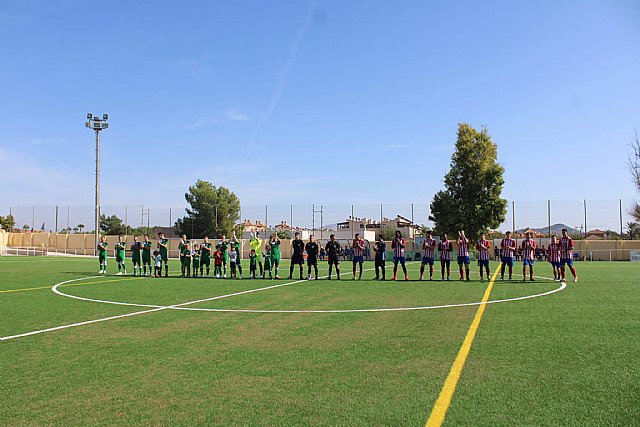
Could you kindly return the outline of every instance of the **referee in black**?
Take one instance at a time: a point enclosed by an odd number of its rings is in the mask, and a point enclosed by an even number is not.
[[[379,269],[381,269],[382,275],[382,280],[385,281],[385,269],[386,249],[386,245],[381,235],[378,241],[374,244],[375,260],[375,271],[376,273],[375,280],[380,280]]]
[[[314,267],[315,276],[315,280],[318,280],[318,273],[317,258],[319,251],[319,245],[314,241],[314,237],[312,234],[309,239],[309,242],[305,245],[305,249],[307,253],[307,259],[308,273],[307,280],[311,280],[311,267]]]
[[[300,238],[299,232],[296,232],[294,236],[295,237],[292,243],[292,247],[293,253],[291,258],[290,273],[288,279],[292,279],[293,269],[294,271],[294,265],[299,265],[300,276],[300,280],[304,279],[303,278],[303,268],[304,260],[303,253],[305,246],[304,242]]]
[[[330,239],[325,246],[325,251],[327,252],[329,269],[328,278],[331,281],[331,276],[333,265],[335,265],[336,271],[337,279],[340,280],[340,276],[338,255],[340,251],[340,243],[335,239],[335,235],[331,233]]]

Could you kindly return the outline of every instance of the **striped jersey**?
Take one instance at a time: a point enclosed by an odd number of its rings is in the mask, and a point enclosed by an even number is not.
[[[353,247],[354,252],[353,256],[364,256],[364,240],[360,239],[354,239],[352,247]]]
[[[404,246],[405,248],[406,240],[403,238],[395,238],[392,242],[392,247],[394,250],[394,257],[404,257],[405,255],[405,251]]]
[[[560,254],[560,250],[561,248],[559,243],[550,243],[548,247],[548,253],[547,257],[550,262],[560,262],[561,257]]]
[[[524,239],[521,246],[522,247],[523,255],[523,260],[531,260],[531,261],[535,260],[535,254],[536,244],[534,240],[532,239]]]
[[[447,240],[445,241],[441,241],[438,245],[438,249],[440,252],[440,259],[443,260],[450,260],[451,258],[451,253],[453,249],[453,245],[452,245],[451,241]]]
[[[431,238],[432,239],[425,239],[423,245],[423,256],[430,259],[433,259],[437,243],[436,240]]]
[[[458,256],[465,257],[469,256],[469,239],[465,237],[464,238],[460,238],[457,242],[458,248]]]
[[[477,259],[482,261],[489,260],[490,260],[489,247],[490,249],[490,243],[487,239],[483,240],[482,239],[477,241],[476,245],[477,255]]]
[[[570,237],[563,237],[560,239],[561,259],[572,259],[573,255],[572,252],[574,246],[573,239]]]
[[[501,242],[502,256],[508,258],[514,257],[514,255],[516,247],[516,242],[514,239],[508,238],[504,238]]]

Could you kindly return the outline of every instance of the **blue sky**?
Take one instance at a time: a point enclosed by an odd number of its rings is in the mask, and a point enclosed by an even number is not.
[[[17,205],[89,205],[93,204],[94,154],[92,133],[83,127],[86,113],[110,114],[110,128],[102,134],[102,201],[104,205],[183,206],[185,189],[199,177],[232,189],[245,205],[404,203],[430,201],[448,168],[459,121],[486,127],[499,148],[499,161],[506,167],[504,198],[519,200],[631,199],[637,197],[625,164],[635,129],[640,129],[640,4],[636,1],[437,2],[433,1],[220,1],[158,2],[20,1],[0,1],[0,214]]]

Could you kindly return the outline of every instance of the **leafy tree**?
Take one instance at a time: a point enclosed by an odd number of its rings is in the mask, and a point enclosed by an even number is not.
[[[206,234],[210,237],[219,237],[223,234],[230,236],[240,216],[240,201],[234,193],[223,187],[216,187],[208,181],[198,180],[194,185],[190,186],[187,193],[185,193],[185,198],[190,207],[186,209],[187,216],[177,220],[175,224],[176,231],[180,234],[185,234],[192,238],[203,238]]]
[[[78,224],[77,227],[79,230],[81,234],[82,231],[85,227],[85,225],[83,224]]]
[[[427,226],[423,224],[421,224],[418,229],[416,235],[422,237],[426,237],[428,232],[431,231],[430,227]]]
[[[100,232],[105,235],[122,235],[126,234],[127,228],[121,219],[115,215],[108,217],[103,214],[100,217],[99,225],[100,223]],[[71,230],[69,228],[69,233]]]
[[[31,227],[30,225],[26,224],[24,224],[22,228],[22,229],[26,231],[30,229]]]
[[[451,236],[457,236],[457,231],[464,229],[469,238],[474,239],[484,230],[496,228],[505,220],[507,201],[500,197],[504,183],[504,169],[497,161],[497,145],[492,142],[486,128],[478,131],[466,123],[461,123],[458,128],[457,139],[451,162],[451,168],[444,178],[445,189],[435,195],[430,206],[431,212],[429,219],[435,223],[435,232],[439,234],[446,232]]]
[[[640,234],[640,224],[639,224],[635,222],[630,222],[626,224],[626,227],[628,231],[629,239],[632,240],[636,239]]]
[[[634,153],[629,157],[628,162],[629,167],[632,175],[632,179],[637,189],[640,193],[640,140],[636,131],[634,141],[630,145]],[[640,204],[635,202],[630,212],[636,221],[640,221]]]
[[[5,230],[12,231],[15,226],[15,220],[13,216],[11,215],[7,215],[6,217],[0,216],[0,227],[4,229]]]

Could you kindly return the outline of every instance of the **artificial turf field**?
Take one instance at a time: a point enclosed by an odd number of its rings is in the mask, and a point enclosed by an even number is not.
[[[372,271],[365,271],[363,281],[350,281],[351,262],[342,262],[342,281],[239,280],[162,278],[96,277],[97,260],[84,258],[29,257],[3,257],[0,261],[0,337],[4,338],[34,331],[141,311],[145,313],[0,341],[0,425],[425,425],[479,306],[402,311],[317,313],[189,311],[165,307],[176,304],[184,308],[243,310],[339,310],[446,305],[481,301],[489,282],[479,282],[477,267],[472,265],[472,282],[375,282]],[[522,425],[640,425],[640,265],[632,263],[576,263],[580,282],[548,296],[487,305],[443,425],[503,426]],[[509,299],[558,289],[559,283],[540,278],[534,283],[522,283],[517,273],[513,282],[494,282],[489,300]],[[126,306],[78,300],[52,293],[51,287],[59,282],[85,278],[58,287],[60,292],[85,298],[157,306],[153,307]],[[210,298],[279,284],[283,286],[217,299]],[[538,262],[536,275],[551,277],[549,264]],[[410,278],[418,278],[419,263],[408,264]],[[170,272],[178,272],[178,261],[172,261]],[[110,259],[109,272],[115,273],[115,263]],[[321,275],[326,274],[326,263],[321,263]],[[280,276],[289,275],[285,264]]]

